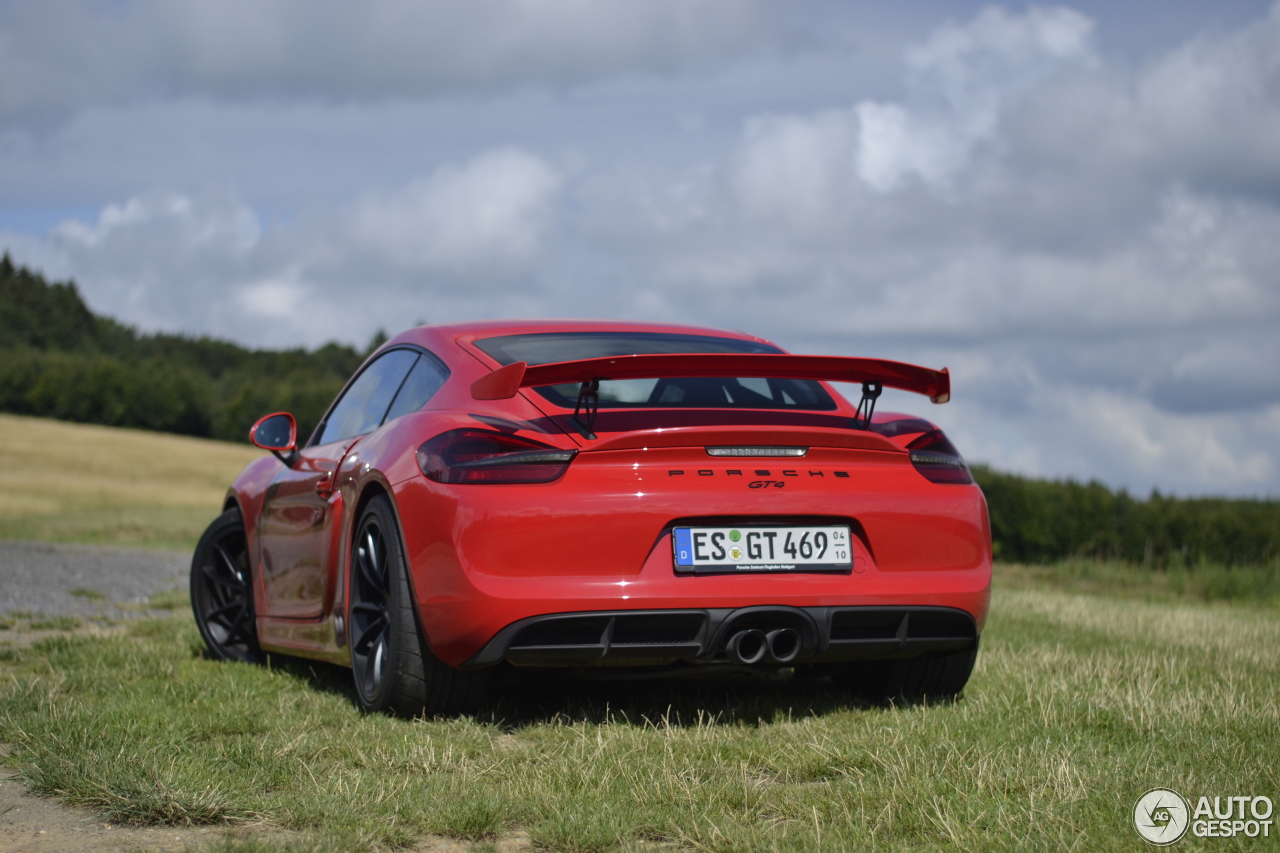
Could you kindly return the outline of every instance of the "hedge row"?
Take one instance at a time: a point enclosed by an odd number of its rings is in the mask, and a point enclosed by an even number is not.
[[[250,425],[261,415],[275,411],[292,411],[298,419],[300,435],[308,436],[346,379],[331,373],[302,369],[275,376],[262,376],[246,370],[229,371],[216,378],[199,369],[157,357],[126,359],[95,353],[41,352],[25,348],[5,349],[0,360],[0,411],[88,423],[145,429],[244,442]]]
[[[972,471],[987,497],[996,557],[1011,562],[1043,563],[1070,557],[1113,559],[1155,567],[1194,566],[1201,564],[1254,565],[1273,563],[1280,558],[1280,500],[1166,497],[1154,491],[1147,499],[1135,498],[1123,490],[1114,491],[1100,483],[1036,479],[995,471],[977,464]]]

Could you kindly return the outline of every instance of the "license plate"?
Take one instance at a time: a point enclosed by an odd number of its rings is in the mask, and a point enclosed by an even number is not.
[[[799,571],[849,571],[852,565],[852,551],[849,526],[804,526],[762,527],[744,526],[740,527],[678,527],[672,532],[675,569],[681,572],[772,572]]]

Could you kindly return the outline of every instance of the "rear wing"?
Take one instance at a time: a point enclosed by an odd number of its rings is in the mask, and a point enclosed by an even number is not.
[[[651,354],[609,357],[529,366],[523,360],[504,366],[472,383],[471,390],[474,400],[510,399],[522,388],[581,382],[593,384],[601,380],[708,377],[779,378],[860,383],[886,386],[925,395],[934,403],[947,403],[950,397],[950,377],[947,369],[937,370],[888,360],[863,358],[782,354]]]

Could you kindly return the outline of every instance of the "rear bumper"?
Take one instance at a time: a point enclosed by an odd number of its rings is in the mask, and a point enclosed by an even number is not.
[[[715,623],[744,608],[766,607],[805,614],[800,625],[812,624],[804,655],[827,654],[830,631],[824,608],[952,608],[965,611],[981,631],[989,605],[991,558],[985,503],[977,487],[930,484],[894,453],[847,459],[834,451],[813,449],[801,477],[785,480],[785,488],[755,489],[720,470],[699,447],[696,468],[679,461],[693,452],[652,447],[648,453],[622,454],[615,465],[603,459],[578,459],[560,481],[526,486],[451,487],[416,476],[398,485],[396,495],[420,623],[434,654],[449,666],[487,666],[499,660],[600,660],[621,663],[645,659],[704,659],[709,650],[718,654]],[[850,572],[760,572],[690,575],[675,570],[671,530],[676,523],[847,523],[853,532],[853,564]],[[668,613],[700,612],[711,626],[694,649],[622,649],[627,643],[605,641],[602,624],[586,649],[547,650],[541,658],[524,645],[508,655],[514,625],[556,614]],[[868,643],[862,652],[882,653]],[[778,468],[783,479],[795,472]]]
[[[484,668],[503,661],[522,666],[652,665],[678,661],[711,662],[726,659],[728,640],[739,632],[753,629],[765,632],[788,629],[799,633],[800,652],[786,662],[800,664],[905,657],[928,651],[966,651],[978,646],[978,625],[967,611],[946,607],[814,607],[754,606],[738,608],[597,611],[542,615],[522,619],[503,628],[477,653],[462,665],[468,669]],[[762,664],[779,663],[766,657]]]

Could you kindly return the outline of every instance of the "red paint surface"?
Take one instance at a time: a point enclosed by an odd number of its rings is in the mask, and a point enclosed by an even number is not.
[[[471,385],[500,367],[470,342],[512,333],[601,330],[680,332],[758,340],[742,334],[654,324],[515,321],[412,329],[384,346],[408,343],[426,348],[445,362],[452,375],[424,409],[391,422],[336,453],[325,447],[302,451],[337,468],[328,500],[301,499],[292,515],[270,500],[285,482],[311,480],[269,457],[250,463],[231,490],[245,518],[254,564],[259,619],[266,647],[338,660],[345,653],[326,631],[291,630],[326,623],[345,612],[351,536],[362,503],[373,493],[389,494],[398,514],[421,620],[435,654],[455,666],[475,654],[497,631],[516,620],[537,614],[606,609],[733,607],[752,605],[934,605],[964,608],[982,625],[989,601],[991,552],[985,501],[977,485],[932,484],[915,470],[904,447],[931,424],[889,438],[845,427],[855,408],[836,393],[837,412],[666,410],[602,411],[594,427],[598,440],[587,441],[566,425],[568,413],[525,388],[509,399],[475,400]],[[751,518],[823,517],[851,523],[859,570],[850,574],[759,574],[686,576],[675,573],[668,530],[672,522],[711,516]],[[423,477],[413,456],[419,444],[447,430],[488,424],[548,445],[581,451],[563,476],[550,484],[444,485]],[[711,458],[706,445],[798,445],[812,448],[803,459]],[[263,560],[283,543],[286,535],[289,560],[301,568],[298,583],[263,583]],[[262,520],[282,519],[276,545],[263,539]],[[878,412],[877,424],[908,417]]]

